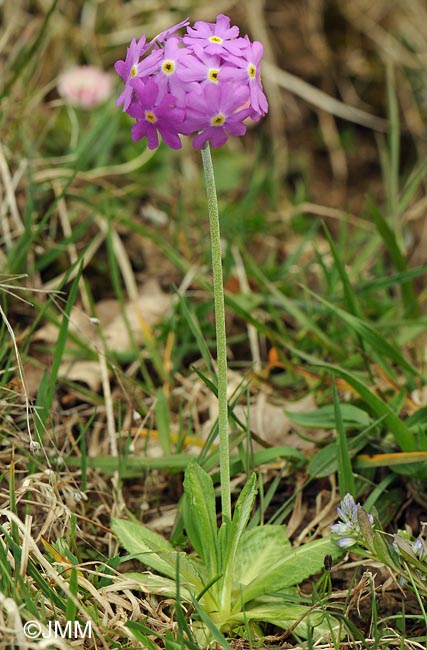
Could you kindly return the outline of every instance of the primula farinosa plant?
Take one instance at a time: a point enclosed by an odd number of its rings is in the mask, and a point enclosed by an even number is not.
[[[359,503],[356,503],[352,495],[346,494],[337,510],[340,521],[331,526],[331,531],[337,545],[341,548],[350,549],[357,554],[382,563],[391,569],[398,578],[399,583],[402,587],[406,586],[414,591],[424,598],[427,596],[427,545],[423,533],[416,539],[407,531],[400,531],[392,537],[389,542],[379,523],[372,514],[366,513]]]
[[[116,103],[137,121],[132,128],[132,138],[136,141],[146,137],[150,150],[159,146],[159,133],[167,145],[178,150],[182,145],[180,135],[194,136],[193,147],[201,149],[205,177],[210,225],[216,324],[217,352],[220,456],[222,508],[223,520],[231,520],[231,503],[229,487],[229,464],[226,343],[222,265],[219,222],[215,182],[209,146],[209,141],[214,148],[224,145],[229,136],[241,136],[246,133],[245,118],[258,120],[267,113],[268,105],[261,83],[260,63],[263,53],[263,44],[239,36],[239,27],[230,25],[230,19],[221,13],[214,24],[198,20],[191,28],[188,19],[177,24],[148,42],[144,34],[139,40],[133,39],[127,51],[126,59],[115,63],[115,70],[126,84]],[[176,32],[186,26],[188,31],[184,36],[178,36]]]
[[[132,137],[136,142],[145,137],[151,150],[159,145],[159,135],[170,148],[179,149],[182,145],[181,136],[193,136],[193,147],[201,150],[205,179],[210,227],[217,348],[218,435],[219,439],[221,508],[222,522],[218,529],[213,479],[194,461],[186,469],[181,513],[184,527],[195,554],[190,556],[177,550],[163,538],[139,523],[115,519],[111,526],[125,549],[153,571],[130,575],[144,591],[169,597],[188,607],[186,616],[192,620],[192,631],[204,645],[221,633],[244,633],[266,621],[286,629],[292,628],[298,636],[323,637],[335,630],[336,622],[326,617],[324,609],[301,604],[296,587],[303,580],[322,569],[325,556],[337,558],[344,552],[331,539],[319,539],[293,549],[283,526],[269,525],[247,528],[257,491],[255,474],[251,476],[238,498],[232,516],[230,484],[226,338],[223,281],[218,210],[214,175],[209,143],[215,148],[225,144],[229,136],[242,136],[246,133],[245,118],[259,120],[269,108],[262,88],[260,66],[263,53],[263,44],[240,36],[238,27],[231,26],[229,17],[220,14],[214,23],[199,21],[191,28],[188,19],[172,27],[148,42],[145,36],[131,41],[125,60],[116,62],[115,69],[125,83],[117,102],[133,118]],[[180,36],[176,33],[185,26],[187,34]]]

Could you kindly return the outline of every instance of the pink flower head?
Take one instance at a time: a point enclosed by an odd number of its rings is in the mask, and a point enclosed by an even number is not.
[[[158,131],[168,146],[174,149],[180,149],[182,145],[178,133],[183,122],[185,114],[184,110],[176,107],[176,100],[172,95],[159,92],[159,88],[154,79],[150,78],[145,81],[136,77],[131,83],[136,96],[135,101],[130,105],[128,112],[130,116],[136,118],[137,122],[132,128],[132,138],[135,142],[146,136],[148,143],[148,149],[156,149],[159,144]]]
[[[236,26],[230,27],[230,18],[222,14],[218,14],[215,24],[202,21],[196,21],[194,28],[187,27],[187,35],[182,39],[185,45],[193,49],[195,45],[199,45],[209,54],[231,54],[239,55],[241,49],[247,46],[245,39],[238,37],[240,29]]]
[[[216,149],[226,143],[229,135],[236,136],[243,136],[247,130],[242,121],[251,114],[250,108],[239,110],[248,98],[248,89],[242,85],[236,88],[230,83],[216,85],[212,84],[206,85],[197,93],[193,93],[187,97],[187,108],[184,128],[182,132],[186,134],[198,132],[193,141],[194,149],[200,149],[208,140]]]
[[[193,146],[199,149],[209,140],[214,148],[224,145],[229,136],[241,136],[247,131],[243,121],[248,117],[257,120],[268,112],[268,104],[261,83],[260,64],[263,53],[263,45],[256,41],[252,43],[248,37],[240,38],[238,27],[230,25],[230,18],[220,13],[213,24],[198,20],[193,27],[188,26],[188,19],[177,24],[161,33],[147,44],[144,35],[138,42],[134,38],[127,51],[126,60],[116,62],[115,69],[125,83],[124,88],[116,103],[137,120],[132,129],[132,138],[136,141],[146,136],[150,150],[158,146],[160,134],[167,145],[175,149],[182,147],[179,134],[194,135]],[[183,37],[176,34],[178,29],[187,26],[187,34]]]
[[[112,76],[96,66],[87,65],[85,66],[75,66],[68,69],[60,75],[58,85],[58,92],[66,101],[75,106],[87,109],[93,108],[106,101],[112,94]]]

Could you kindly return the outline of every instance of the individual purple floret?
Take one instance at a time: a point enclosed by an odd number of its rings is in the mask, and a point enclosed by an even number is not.
[[[222,80],[221,69],[222,66],[221,57],[217,55],[208,55],[203,49],[196,45],[194,52],[192,52],[190,65],[182,73],[182,79],[186,82],[198,82],[202,85],[206,85],[208,83],[219,83],[220,79]]]
[[[147,136],[149,150],[159,146],[158,131],[166,144],[174,149],[180,149],[182,145],[178,133],[184,119],[185,113],[183,109],[177,108],[174,96],[160,93],[158,86],[154,80],[150,78],[145,82],[140,79],[133,80],[132,85],[136,95],[136,99],[128,109],[129,114],[137,120],[136,124],[132,127],[132,139],[136,141]]]
[[[240,29],[236,26],[230,27],[230,18],[222,14],[218,14],[215,24],[203,21],[195,21],[194,28],[188,27],[186,36],[184,36],[183,41],[186,46],[193,48],[197,45],[201,46],[208,54],[219,55],[224,55],[233,54],[238,56],[243,48],[247,47],[247,41],[242,38],[238,38]]]
[[[148,49],[150,45],[146,45],[146,38],[144,34],[137,43],[135,37],[130,43],[125,60],[117,61],[114,67],[116,72],[120,75],[125,83],[125,87],[117,100],[116,104],[119,105],[123,104],[123,111],[127,111],[131,103],[133,95],[133,91],[131,83],[132,79],[150,75],[157,69],[162,56],[161,51],[156,51],[140,62],[140,58]]]
[[[251,114],[249,107],[238,111],[245,103],[248,98],[247,89],[242,86],[235,89],[232,84],[215,85],[211,84],[203,87],[200,93],[195,93],[188,97],[188,104],[185,123],[185,133],[199,132],[193,140],[194,148],[199,149],[209,140],[214,149],[222,146],[228,140],[228,135],[238,136],[245,135],[246,127],[242,121]]]
[[[171,37],[165,43],[162,51],[163,55],[160,65],[159,73],[156,75],[155,79],[159,87],[160,92],[164,93],[168,92],[173,94],[181,105],[185,106],[185,97],[189,90],[184,82],[186,78],[185,73],[192,65],[194,57],[187,49],[179,46],[179,40],[175,37]]]
[[[231,65],[225,65],[221,75],[224,80],[239,80],[249,85],[251,106],[258,117],[266,114],[268,110],[268,103],[262,87],[260,71],[260,62],[263,56],[264,48],[260,42],[256,41],[252,43],[247,38],[248,46],[244,49],[239,57],[233,56],[229,56],[227,60]]]
[[[337,543],[341,548],[347,548],[355,545],[360,541],[362,536],[360,526],[358,520],[358,511],[360,504],[356,504],[352,495],[347,493],[337,508],[337,512],[341,520],[341,521],[331,526],[331,532],[338,538]],[[368,513],[368,519],[370,524],[373,525],[374,520],[372,515]]]

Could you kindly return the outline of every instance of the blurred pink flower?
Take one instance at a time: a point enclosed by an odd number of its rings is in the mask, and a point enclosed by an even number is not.
[[[88,65],[70,67],[60,75],[58,83],[58,92],[61,97],[74,106],[86,109],[91,109],[106,101],[112,95],[113,87],[112,76],[96,66]]]

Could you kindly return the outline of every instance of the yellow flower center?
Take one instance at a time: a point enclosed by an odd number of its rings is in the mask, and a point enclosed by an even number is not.
[[[136,76],[137,76],[138,70],[137,66],[138,65],[134,64],[131,69],[130,73],[130,77],[133,78]]]
[[[249,77],[252,79],[256,78],[256,76],[257,70],[255,65],[251,63],[250,63],[247,68]]]
[[[219,79],[218,80],[219,73],[219,69],[214,68],[210,68],[208,72],[208,80],[214,83],[218,83]]]
[[[163,62],[162,66],[162,70],[165,74],[169,75],[174,73],[175,71],[175,62],[172,60],[167,60]]]
[[[155,114],[151,111],[147,111],[149,110],[145,111],[145,119],[149,122],[153,124],[157,122],[157,118]]]
[[[219,127],[217,126],[222,126],[225,121],[225,117],[222,113],[218,114],[212,118],[211,119],[211,125],[214,126]]]
[[[212,43],[218,44],[222,44],[223,40],[221,37],[213,35],[214,36],[209,37],[208,41],[209,40]]]

